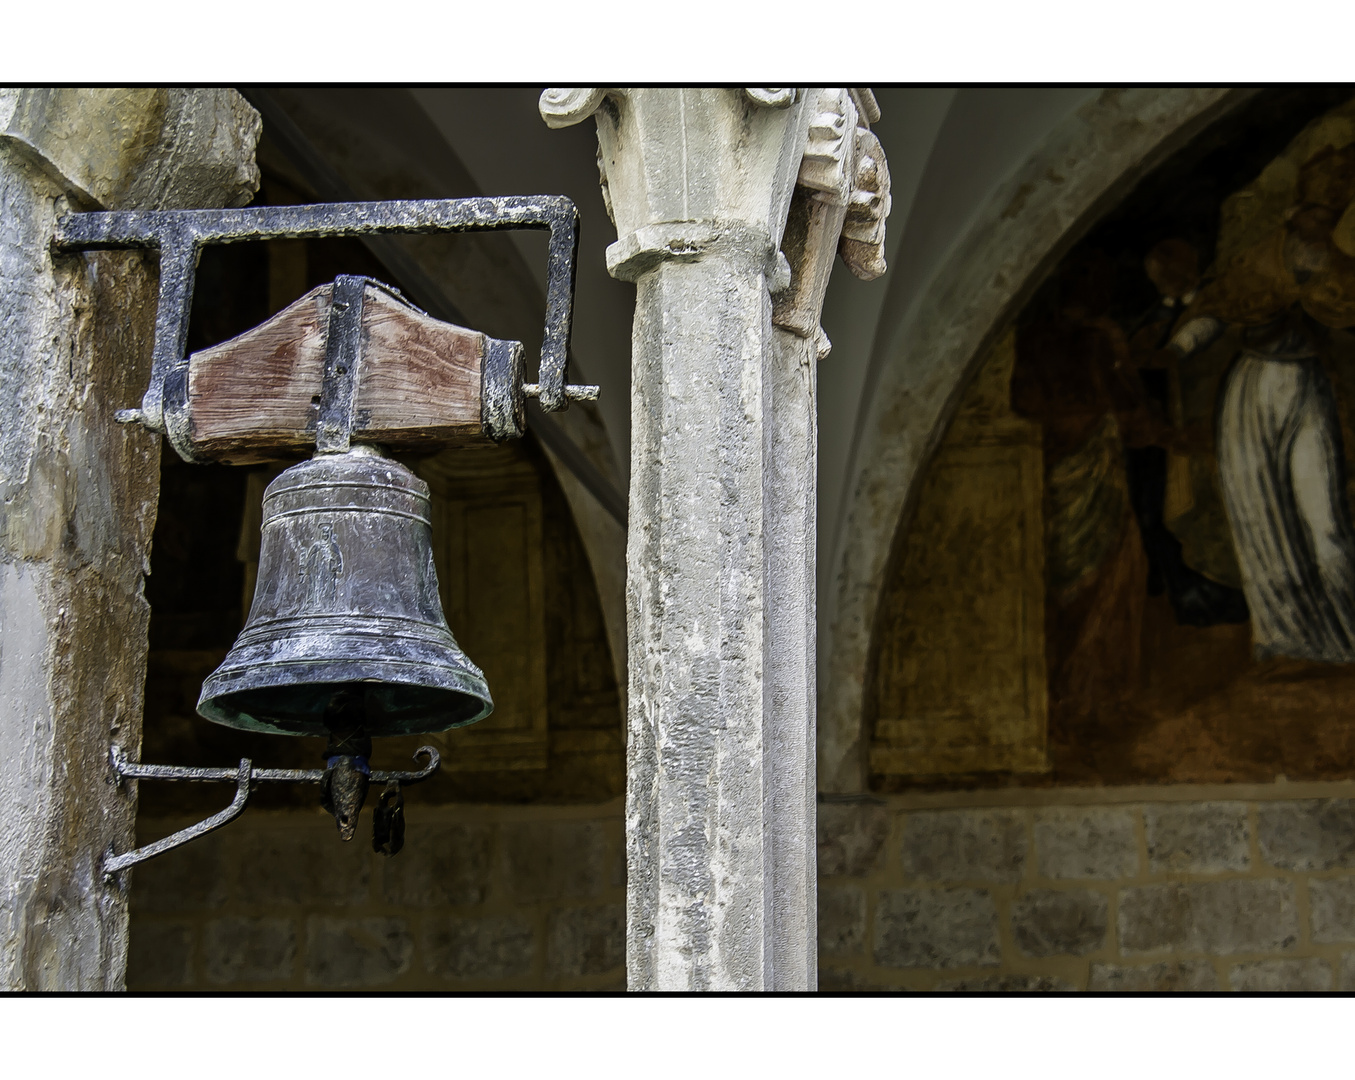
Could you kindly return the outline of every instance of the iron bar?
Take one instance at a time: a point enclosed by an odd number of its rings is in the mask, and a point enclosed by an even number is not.
[[[235,795],[228,807],[212,816],[150,844],[119,855],[110,845],[104,856],[102,870],[105,881],[112,879],[119,871],[167,852],[218,829],[232,821],[242,813],[248,801],[253,770],[250,759],[242,758],[237,770],[219,770],[226,774],[222,779],[235,780],[237,786]],[[115,769],[118,749],[115,745],[114,750]]]
[[[129,762],[120,746],[113,745],[110,756],[114,772],[119,778],[134,779],[173,780],[195,782],[235,782],[239,774],[238,768],[172,766]],[[425,758],[429,761],[423,769],[414,772],[404,771],[372,770],[369,777],[372,783],[388,783],[393,781],[403,785],[418,783],[431,777],[440,767],[440,755],[432,746],[422,746],[415,753],[415,758]],[[248,777],[250,782],[283,782],[320,783],[324,775],[324,769],[278,769],[256,768],[251,766]]]

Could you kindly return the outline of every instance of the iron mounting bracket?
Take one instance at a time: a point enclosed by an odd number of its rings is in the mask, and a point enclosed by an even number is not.
[[[570,400],[593,400],[599,392],[597,387],[566,384],[578,240],[578,211],[568,197],[541,195],[456,199],[337,203],[210,210],[86,212],[61,217],[51,244],[54,253],[135,248],[158,250],[160,275],[151,378],[139,409],[119,412],[120,422],[137,422],[168,437],[182,458],[193,460],[186,413],[188,358],[184,356],[198,257],[206,245],[285,238],[318,239],[394,234],[549,229],[546,310],[537,383],[520,383],[520,370],[493,371],[517,385],[485,388],[491,394],[536,398],[545,412],[567,409]]]
[[[120,854],[110,845],[104,856],[101,869],[105,881],[112,880],[118,872],[174,849],[216,830],[240,816],[246,806],[253,784],[259,782],[296,782],[321,784],[327,770],[317,769],[256,769],[248,758],[242,758],[237,768],[209,768],[145,764],[128,761],[125,751],[115,743],[110,750],[110,764],[117,783],[130,779],[177,780],[195,782],[232,782],[236,784],[234,799],[226,808],[206,819],[145,846]],[[440,769],[440,756],[434,747],[422,746],[415,753],[415,758],[427,758],[427,764],[417,772],[373,770],[369,780],[374,784],[410,785],[428,779]]]

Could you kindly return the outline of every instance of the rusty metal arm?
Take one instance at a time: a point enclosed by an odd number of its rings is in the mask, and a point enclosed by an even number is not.
[[[117,855],[111,845],[105,854],[101,868],[105,880],[110,880],[120,871],[179,847],[220,828],[240,816],[247,804],[253,782],[285,782],[322,783],[326,770],[316,769],[255,769],[250,759],[242,758],[237,768],[194,767],[157,765],[128,761],[124,750],[114,743],[110,751],[110,765],[119,783],[126,779],[178,780],[194,782],[233,782],[237,784],[235,795],[228,807],[210,817],[145,846]],[[418,771],[372,770],[370,778],[372,783],[408,785],[427,779],[440,769],[440,756],[434,747],[422,746],[415,753],[415,757],[427,759],[427,764]]]

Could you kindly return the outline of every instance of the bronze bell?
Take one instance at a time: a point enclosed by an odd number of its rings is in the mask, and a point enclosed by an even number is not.
[[[265,489],[258,582],[247,623],[222,664],[205,680],[197,710],[202,717],[231,727],[280,734],[325,736],[335,733],[337,702],[348,717],[339,727],[361,727],[370,736],[392,736],[441,731],[481,720],[494,708],[484,676],[456,644],[442,612],[432,551],[429,488],[409,470],[369,446],[354,446],[345,453],[324,453],[286,470]]]

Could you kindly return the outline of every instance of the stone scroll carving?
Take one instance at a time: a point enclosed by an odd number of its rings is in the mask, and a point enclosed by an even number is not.
[[[863,88],[818,88],[799,172],[782,248],[791,270],[791,286],[776,297],[773,320],[776,326],[817,341],[820,360],[827,355],[830,345],[818,323],[835,253],[856,277],[871,281],[885,273],[884,247],[886,222],[891,206],[889,174],[884,152],[869,125],[881,117],[871,90]]]

